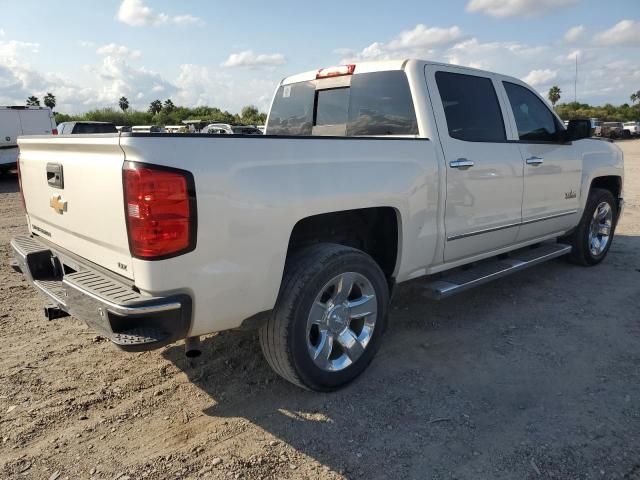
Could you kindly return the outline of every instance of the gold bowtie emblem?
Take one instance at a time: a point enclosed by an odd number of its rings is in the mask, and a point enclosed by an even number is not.
[[[67,212],[67,201],[63,200],[61,195],[53,195],[50,200],[50,207],[51,207],[59,214],[63,214],[66,210]]]

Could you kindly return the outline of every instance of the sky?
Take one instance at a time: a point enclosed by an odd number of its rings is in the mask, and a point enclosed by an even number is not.
[[[575,57],[578,57],[577,101],[599,105],[628,103],[630,94],[640,90],[640,0],[463,0],[325,1],[321,2],[280,1],[112,0],[48,2],[29,0],[0,0],[0,105],[23,105],[27,96],[52,92],[57,98],[56,112],[79,113],[95,108],[118,107],[118,99],[125,95],[133,108],[146,110],[151,100],[171,98],[174,104],[190,107],[206,104],[237,112],[247,104],[267,110],[274,90],[281,78],[304,71],[355,61],[410,57],[476,67],[522,78],[545,96],[552,84],[562,89],[562,102],[574,100]]]

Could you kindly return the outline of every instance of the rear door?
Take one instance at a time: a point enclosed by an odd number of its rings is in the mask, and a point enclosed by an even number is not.
[[[580,202],[582,162],[580,150],[571,142],[564,142],[562,138],[563,127],[544,101],[525,85],[509,81],[501,82],[510,105],[509,113],[517,130],[516,134],[524,169],[523,216],[523,223],[517,239],[523,241],[565,231],[576,224]]]
[[[523,188],[523,171],[519,148],[517,144],[507,142],[507,130],[505,126],[506,112],[496,92],[496,82],[492,75],[465,69],[427,64],[425,73],[446,163],[446,195],[445,222],[446,238],[444,260],[450,262],[495,250],[513,244],[516,240],[520,223]]]
[[[124,153],[119,144],[119,136],[115,135],[86,135],[35,137],[21,137],[19,141],[22,186],[31,231],[44,239],[81,257],[128,278],[133,278],[125,219],[122,172]]]

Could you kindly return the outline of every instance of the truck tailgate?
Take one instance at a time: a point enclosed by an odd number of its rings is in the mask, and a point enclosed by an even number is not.
[[[128,278],[133,279],[124,211],[122,172],[124,154],[119,145],[119,135],[105,135],[43,136],[21,137],[18,142],[20,149],[20,172],[28,219],[31,232],[83,258]]]

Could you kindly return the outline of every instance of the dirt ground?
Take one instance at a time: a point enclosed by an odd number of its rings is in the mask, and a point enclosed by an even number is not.
[[[626,155],[626,210],[607,261],[595,268],[582,268],[557,260],[435,304],[421,297],[419,282],[400,287],[392,309],[385,341],[373,364],[357,382],[334,394],[304,392],[277,377],[263,360],[255,332],[231,332],[207,337],[201,359],[185,359],[182,344],[136,355],[121,352],[73,317],[47,322],[42,314],[43,299],[8,265],[10,236],[27,231],[15,176],[0,181],[0,478],[59,479],[257,478],[582,479],[640,479],[640,139],[618,143]]]

